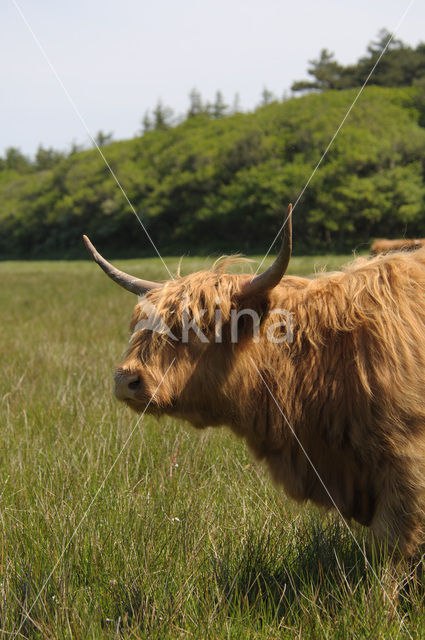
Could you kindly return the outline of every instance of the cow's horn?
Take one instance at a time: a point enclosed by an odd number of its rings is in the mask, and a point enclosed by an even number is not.
[[[292,251],[292,204],[289,204],[286,218],[284,222],[284,229],[281,247],[278,255],[272,265],[266,271],[250,280],[241,288],[241,295],[245,296],[250,295],[255,295],[272,289],[279,283],[285,273],[289,263]]]
[[[83,235],[84,242],[90,254],[94,260],[112,280],[127,290],[138,295],[143,295],[152,288],[156,288],[162,286],[158,283],[137,278],[119,270],[103,258],[95,248],[87,236]]]

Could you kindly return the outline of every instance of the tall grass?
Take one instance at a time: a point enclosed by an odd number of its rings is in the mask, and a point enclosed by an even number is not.
[[[380,581],[387,581],[388,555],[370,556],[372,571],[343,522],[336,516],[293,504],[271,483],[263,468],[252,460],[243,443],[220,428],[200,433],[170,418],[157,422],[148,416],[135,428],[137,417],[113,399],[111,372],[126,344],[128,322],[135,299],[115,286],[92,263],[0,263],[0,423],[0,638],[40,638],[239,639],[254,638],[425,638],[425,620],[421,593],[418,587],[401,596],[396,615],[384,597]],[[139,260],[120,264],[149,279],[166,277],[158,260]],[[297,259],[291,263],[292,273],[309,273],[325,261],[334,269],[343,258]],[[183,260],[183,272],[207,266],[207,260]],[[363,530],[354,527],[355,541],[367,550]],[[170,259],[170,267],[175,271],[178,261]]]

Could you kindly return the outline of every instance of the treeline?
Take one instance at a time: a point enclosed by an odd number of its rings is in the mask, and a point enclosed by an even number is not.
[[[145,112],[141,122],[141,129],[137,132],[135,137],[154,131],[164,131],[176,126],[194,117],[202,115],[212,119],[219,119],[237,114],[242,113],[239,94],[235,94],[231,104],[227,103],[221,91],[217,91],[213,101],[205,100],[197,89],[193,88],[188,95],[189,103],[186,113],[176,115],[172,107],[166,106],[160,98],[154,108]],[[68,152],[57,150],[53,148],[46,148],[40,144],[33,158],[23,154],[17,147],[10,147],[5,150],[4,157],[0,156],[0,171],[13,170],[24,173],[52,168],[59,160],[87,149],[83,145],[74,142]],[[114,141],[112,132],[105,133],[100,129],[92,139],[92,147],[105,147]],[[278,99],[265,86],[262,91],[258,106],[264,106]]]
[[[187,119],[201,115],[207,116],[212,119],[220,119],[224,117],[242,112],[239,95],[236,93],[231,104],[226,103],[225,99],[221,91],[216,92],[214,101],[204,100],[200,92],[194,87],[189,94],[189,106],[186,113],[176,116],[172,108],[164,105],[160,99],[152,110],[146,111],[142,120],[142,135],[153,130],[163,130],[182,123]],[[260,106],[266,104],[272,100],[272,93],[264,88],[262,93]]]
[[[375,64],[379,61],[370,80],[370,84],[388,87],[399,87],[416,85],[425,88],[425,43],[420,43],[415,49],[394,37],[384,29],[379,32],[377,40],[371,42],[367,48],[367,54],[359,59],[356,64],[344,66],[335,59],[334,54],[323,48],[317,60],[311,60],[307,73],[311,76],[311,80],[303,80],[294,82],[291,88],[292,92],[334,90],[342,90],[362,86],[368,77]]]
[[[287,204],[296,200],[357,93],[353,90],[317,92],[281,102],[275,101],[247,114],[240,113],[215,119],[202,112],[174,127],[155,130],[128,141],[108,142],[104,154],[155,243],[163,253],[242,252],[264,252],[282,221]],[[425,235],[425,130],[421,125],[425,115],[424,89],[416,87],[394,89],[370,87],[365,90],[297,206],[294,218],[295,248],[298,252],[366,248],[372,236]],[[135,216],[96,149],[56,156],[47,149],[30,168],[22,169],[18,155],[11,153],[0,173],[0,250],[2,257],[69,256],[84,255],[80,235],[87,233],[110,256],[150,255],[154,252]]]

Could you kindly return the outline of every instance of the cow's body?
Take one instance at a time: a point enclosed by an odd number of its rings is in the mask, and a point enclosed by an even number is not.
[[[370,250],[372,255],[376,255],[396,251],[415,251],[425,246],[425,239],[397,239],[393,240],[383,239],[376,239],[372,244]]]
[[[138,412],[147,411],[185,418],[198,428],[225,424],[245,439],[256,456],[265,461],[275,481],[298,501],[310,500],[325,507],[336,507],[344,516],[369,526],[380,538],[387,537],[391,545],[398,545],[403,554],[411,557],[424,542],[425,499],[425,250],[412,253],[397,253],[355,262],[341,272],[324,274],[315,279],[286,277],[269,289],[251,296],[246,293],[250,277],[232,275],[215,270],[190,275],[149,290],[135,309],[131,325],[133,333],[128,351],[116,372],[117,396]],[[231,342],[229,325],[232,309],[253,308],[261,319],[259,342],[253,339],[251,318],[241,318],[238,343]],[[137,330],[152,304],[177,339],[146,329]],[[280,318],[283,326],[289,310],[292,318],[293,339],[277,344],[268,339],[270,327]],[[182,343],[182,317],[186,309],[197,319],[208,343],[193,335],[187,345]],[[223,325],[222,342],[214,341],[217,308]]]

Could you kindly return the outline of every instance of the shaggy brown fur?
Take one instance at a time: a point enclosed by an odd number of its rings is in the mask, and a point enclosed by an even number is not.
[[[386,253],[394,251],[413,251],[419,249],[425,245],[425,239],[398,239],[394,240],[380,239],[376,239],[372,244],[370,250],[372,255],[377,255],[382,253]]]
[[[413,556],[424,541],[425,477],[425,249],[414,253],[399,253],[357,260],[341,272],[323,274],[314,280],[285,276],[276,288],[256,300],[240,299],[241,286],[248,276],[229,275],[217,269],[179,278],[149,292],[135,308],[131,325],[132,331],[144,315],[147,303],[153,303],[176,337],[181,337],[181,318],[186,304],[211,342],[204,344],[192,334],[188,345],[144,329],[133,334],[126,357],[117,369],[117,376],[137,373],[143,383],[126,402],[137,411],[143,411],[174,357],[175,361],[153,399],[148,411],[185,418],[198,428],[214,425],[226,425],[245,439],[256,456],[265,461],[275,481],[283,485],[287,493],[298,501],[310,500],[327,508],[335,502],[342,515],[368,526],[381,538],[387,536],[391,545],[397,545],[404,555]],[[261,315],[260,341],[253,341],[251,318],[241,317],[238,344],[230,343],[229,321],[231,309],[253,308]],[[293,316],[293,341],[275,345],[267,339],[267,330],[283,316],[271,312],[286,308]],[[329,491],[330,498],[257,372],[257,367]],[[214,327],[217,308],[223,318],[223,343],[214,343]]]

